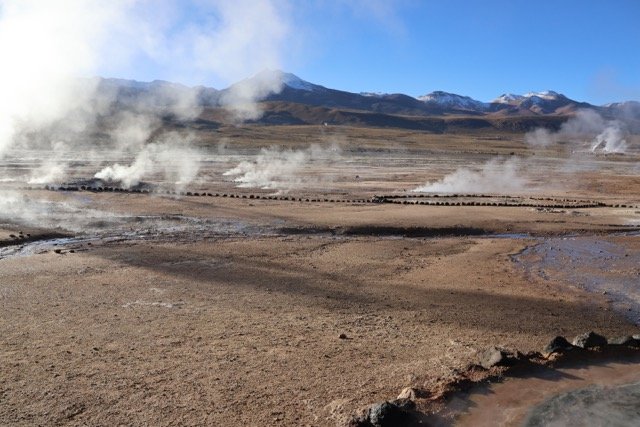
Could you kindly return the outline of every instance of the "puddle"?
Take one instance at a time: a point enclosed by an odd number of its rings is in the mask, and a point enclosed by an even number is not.
[[[540,239],[538,244],[529,247],[512,259],[531,277],[537,277],[547,281],[557,281],[567,283],[584,290],[605,295],[614,309],[636,325],[640,324],[640,248],[630,240],[640,238],[636,232],[622,235],[606,236],[577,236]]]
[[[525,378],[509,378],[502,382],[483,386],[470,393],[460,393],[452,398],[445,411],[438,415],[438,419],[430,420],[434,425],[477,426],[617,426],[640,425],[640,358],[557,369],[541,368],[532,372]]]
[[[45,238],[38,240],[25,241],[0,247],[0,260],[8,257],[27,256],[54,251],[65,254],[71,251],[78,252],[85,251],[90,248],[117,242],[156,241],[191,242],[199,241],[210,238],[236,236],[254,236],[258,237],[278,234],[274,227],[255,225],[232,219],[203,218],[189,217],[178,215],[152,215],[146,216],[139,215],[135,216],[122,216],[91,224],[81,233],[73,237],[65,237]]]

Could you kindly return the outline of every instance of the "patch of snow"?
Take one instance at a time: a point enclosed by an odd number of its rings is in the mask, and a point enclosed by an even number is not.
[[[531,98],[535,97],[546,100],[554,100],[558,99],[561,95],[554,91],[546,90],[548,91],[536,92],[530,92],[525,94],[524,97],[527,98]]]
[[[507,93],[498,97],[492,101],[490,102],[494,103],[505,104],[510,104],[519,102],[523,100],[525,96],[508,93]]]
[[[282,83],[287,86],[294,89],[309,91],[313,91],[316,87],[316,85],[306,81],[291,73],[287,73],[279,72],[282,74],[281,79]]]
[[[466,109],[483,109],[487,107],[487,104],[473,99],[469,97],[440,91],[436,91],[416,98],[423,102],[448,107],[454,107]]]
[[[390,95],[388,93],[378,92],[361,92],[360,95],[370,97],[376,97],[380,98],[383,97]]]

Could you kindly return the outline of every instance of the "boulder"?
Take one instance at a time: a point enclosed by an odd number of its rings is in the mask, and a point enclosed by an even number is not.
[[[605,337],[595,333],[596,332],[588,332],[575,337],[572,343],[575,346],[580,347],[586,349],[605,346],[607,344],[607,340]]]
[[[385,401],[381,403],[373,405],[370,409],[369,412],[368,420],[371,425],[375,427],[384,427],[406,425],[410,420],[410,414],[407,410],[392,402]]]

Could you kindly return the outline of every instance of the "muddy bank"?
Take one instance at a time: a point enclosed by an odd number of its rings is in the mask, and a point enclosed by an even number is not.
[[[423,425],[436,426],[537,426],[569,419],[585,421],[584,414],[578,410],[597,399],[601,419],[625,419],[631,423],[640,422],[640,415],[635,411],[626,410],[621,398],[611,400],[611,396],[640,388],[640,340],[630,337],[611,339],[608,345],[606,338],[590,333],[575,338],[572,345],[560,337],[553,340],[543,351],[524,354],[514,350],[491,348],[481,354],[478,363],[471,364],[452,379],[442,382],[432,389],[406,388],[401,391],[397,399],[372,405],[350,421],[349,426],[368,427],[381,427],[394,425],[413,426]],[[630,405],[640,403],[640,394],[625,395]],[[593,336],[602,339],[599,345],[594,345]],[[573,423],[557,425],[579,425]]]
[[[624,410],[621,396],[611,399],[624,386],[638,387],[640,383],[640,351],[625,347],[614,347],[595,352],[581,351],[518,369],[493,377],[488,378],[466,390],[455,392],[447,397],[444,409],[426,418],[429,425],[486,426],[592,425],[598,419],[607,421],[626,419],[625,423],[615,425],[633,425],[640,422],[637,412],[629,414]],[[626,395],[633,407],[637,408],[638,396]],[[587,402],[597,413],[588,414],[585,406]]]
[[[370,226],[332,227],[282,227],[277,230],[282,234],[299,235],[316,235],[321,234],[339,236],[347,236],[394,237],[418,238],[423,237],[427,238],[432,237],[453,237],[476,236],[484,236],[491,232],[480,228],[459,226],[449,227],[408,227],[378,226],[372,225]]]
[[[26,244],[40,241],[70,237],[70,235],[68,234],[57,232],[40,232],[30,233],[17,232],[9,234],[9,239],[0,239],[0,248],[5,248],[14,246],[18,246]]]

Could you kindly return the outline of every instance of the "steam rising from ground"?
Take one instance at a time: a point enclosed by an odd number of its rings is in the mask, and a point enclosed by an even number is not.
[[[577,114],[562,125],[559,131],[553,132],[543,128],[539,128],[525,135],[525,142],[529,145],[535,147],[546,147],[563,140],[569,140],[573,142],[572,149],[588,149],[593,152],[614,153],[625,153],[629,147],[625,139],[629,133],[624,120],[612,120],[606,119],[593,110],[579,110]]]
[[[512,192],[520,192],[524,191],[529,181],[522,176],[521,167],[519,161],[514,158],[505,160],[499,159],[492,159],[479,168],[461,168],[437,181],[426,184],[413,190],[416,192],[439,193],[479,193],[484,194],[488,193],[501,194]]]
[[[622,130],[619,126],[609,126],[596,136],[591,148],[592,152],[601,151],[607,153],[625,153],[628,148],[628,144],[624,138],[624,134]]]
[[[106,181],[116,182],[127,188],[137,185],[142,180],[154,174],[161,173],[165,181],[178,187],[183,187],[193,181],[196,177],[200,167],[199,159],[201,154],[196,150],[190,147],[176,144],[176,141],[181,142],[181,138],[175,139],[170,137],[162,142],[154,143],[145,146],[138,154],[133,162],[127,166],[116,164],[105,167],[93,177]]]
[[[198,156],[189,138],[176,135],[164,135],[163,128],[166,120],[180,121],[194,119],[200,114],[201,87],[194,88],[162,82],[126,84],[92,77],[100,72],[127,76],[141,64],[150,63],[162,69],[170,80],[200,82],[213,80],[225,84],[267,68],[280,68],[280,56],[290,31],[287,0],[210,0],[205,2],[197,0],[110,0],[0,0],[0,50],[2,57],[0,72],[0,159],[22,152],[32,153],[31,169],[21,177],[0,175],[0,182],[26,181],[36,185],[67,180],[75,159],[96,164],[96,176],[120,181],[127,187],[147,177],[160,175],[167,181],[182,187],[195,179],[199,169]],[[280,90],[280,83],[273,74],[244,85],[234,85],[220,101],[241,120],[260,116],[255,102],[270,92]],[[17,215],[21,204],[25,216],[36,219],[43,216],[28,214],[43,207],[7,191],[0,190],[0,217]],[[131,164],[106,164],[106,154],[111,158],[136,158]]]
[[[214,77],[228,83],[240,75],[249,75],[267,67],[277,68],[289,29],[285,2],[258,0],[191,2],[185,6],[183,1],[116,0],[105,2],[97,0],[26,0],[20,1],[0,0],[0,50],[2,57],[0,74],[0,159],[12,148],[37,149],[43,153],[40,168],[31,178],[32,183],[63,179],[68,166],[56,154],[61,149],[86,152],[91,160],[100,160],[97,147],[139,157],[128,173],[120,166],[112,166],[117,175],[126,175],[133,183],[137,171],[150,168],[179,153],[176,147],[157,140],[156,135],[167,116],[180,120],[196,118],[200,112],[198,97],[201,89],[169,84],[152,84],[140,92],[140,87],[125,87],[123,91],[107,81],[95,78],[79,78],[104,70],[127,74],[137,61],[151,61],[167,70],[179,81]],[[250,84],[234,85],[220,101],[242,119],[259,117],[255,101],[271,92],[280,90],[280,82],[275,75],[266,74]],[[194,8],[203,19],[184,25],[184,10]],[[95,134],[107,131],[109,137],[96,140]],[[196,175],[182,171],[179,178],[184,179]],[[156,144],[151,148],[142,148],[149,143]]]
[[[115,214],[93,209],[89,209],[81,203],[75,202],[58,202],[34,199],[15,191],[6,191],[1,194],[0,201],[0,218],[5,218],[14,222],[29,225],[36,224],[42,227],[65,230],[76,232],[84,232],[89,227],[99,227],[118,219]]]
[[[235,177],[234,182],[238,183],[238,187],[245,188],[260,188],[284,192],[329,181],[332,177],[325,175],[321,175],[314,177],[309,175],[309,170],[315,167],[323,167],[339,159],[341,155],[340,147],[334,144],[326,148],[317,145],[313,145],[306,149],[296,150],[273,148],[262,149],[254,161],[243,161],[234,168],[224,172],[225,176]]]

